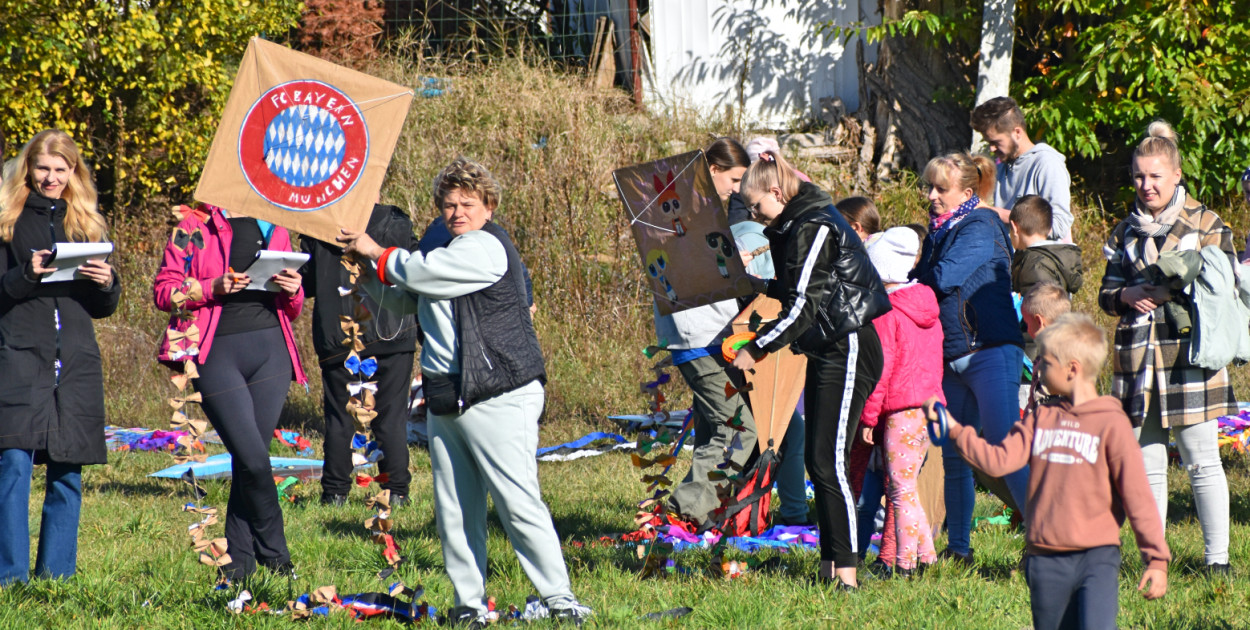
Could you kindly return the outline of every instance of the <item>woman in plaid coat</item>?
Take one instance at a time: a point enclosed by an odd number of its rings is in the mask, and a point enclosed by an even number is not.
[[[1148,137],[1134,150],[1132,174],[1137,196],[1132,212],[1114,229],[1103,249],[1108,261],[1099,296],[1100,308],[1119,319],[1114,336],[1112,394],[1121,400],[1142,445],[1147,474],[1164,523],[1167,509],[1167,448],[1170,430],[1188,472],[1205,543],[1205,561],[1210,572],[1229,572],[1229,493],[1217,446],[1217,417],[1238,412],[1227,369],[1211,370],[1189,364],[1191,310],[1188,287],[1177,292],[1149,283],[1145,271],[1166,252],[1196,251],[1213,244],[1235,258],[1230,230],[1216,214],[1189,196],[1182,182],[1181,159],[1172,128],[1161,120],[1151,124]]]

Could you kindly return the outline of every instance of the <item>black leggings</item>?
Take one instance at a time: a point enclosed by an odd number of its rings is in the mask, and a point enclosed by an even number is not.
[[[382,488],[399,495],[407,495],[411,478],[407,440],[408,405],[414,362],[414,351],[377,356],[378,369],[375,375],[378,386],[375,409],[379,414],[369,426],[384,456],[378,463],[379,471],[389,476]],[[346,495],[352,487],[352,439],[356,432],[354,421],[345,409],[349,396],[346,385],[359,380],[343,367],[343,357],[321,363],[324,399],[325,435],[325,459],[321,484],[323,494]]]
[[[292,378],[293,369],[281,328],[271,328],[215,337],[194,386],[203,396],[202,407],[232,457],[232,480],[225,522],[225,531],[231,563],[222,568],[227,578],[235,579],[255,572],[257,563],[273,568],[287,564],[290,559],[283,528],[283,517],[270,464],[269,449]]]
[[[883,367],[883,352],[875,329],[870,323],[836,343],[833,349],[821,358],[809,357],[806,374],[805,399],[806,468],[815,490],[815,504],[820,535],[821,561],[833,561],[835,568],[851,568],[857,565],[856,508],[847,473],[848,456],[863,408],[880,377]]]

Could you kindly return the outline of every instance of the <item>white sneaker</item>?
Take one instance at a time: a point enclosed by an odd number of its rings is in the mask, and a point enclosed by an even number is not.
[[[568,621],[572,621],[579,627],[588,619],[594,616],[594,611],[590,607],[580,604],[576,599],[571,602],[559,607],[550,607],[550,616],[558,622]]]

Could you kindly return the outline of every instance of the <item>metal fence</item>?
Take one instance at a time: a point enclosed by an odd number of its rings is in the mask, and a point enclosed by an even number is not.
[[[522,42],[538,49],[555,60],[590,71],[598,83],[626,88],[640,98],[638,50],[645,48],[646,19],[651,0],[384,0],[386,34],[391,37],[412,33],[433,53],[460,56],[487,55],[509,50]]]

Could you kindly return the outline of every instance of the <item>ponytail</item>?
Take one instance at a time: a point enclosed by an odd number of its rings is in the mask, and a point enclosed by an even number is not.
[[[928,183],[946,188],[962,190],[972,190],[974,194],[983,199],[992,200],[997,168],[990,159],[983,155],[972,156],[965,152],[953,152],[931,159],[925,167],[923,177]]]
[[[994,188],[996,181],[996,166],[994,162],[984,155],[979,154],[972,157],[972,161],[978,173],[978,184],[975,189],[979,197],[992,203],[994,195]]]
[[[752,164],[745,173],[742,179],[740,188],[744,194],[767,192],[771,187],[776,186],[781,190],[782,202],[787,202],[792,198],[797,195],[801,181],[792,166],[777,152],[769,150],[760,153],[760,159]]]

